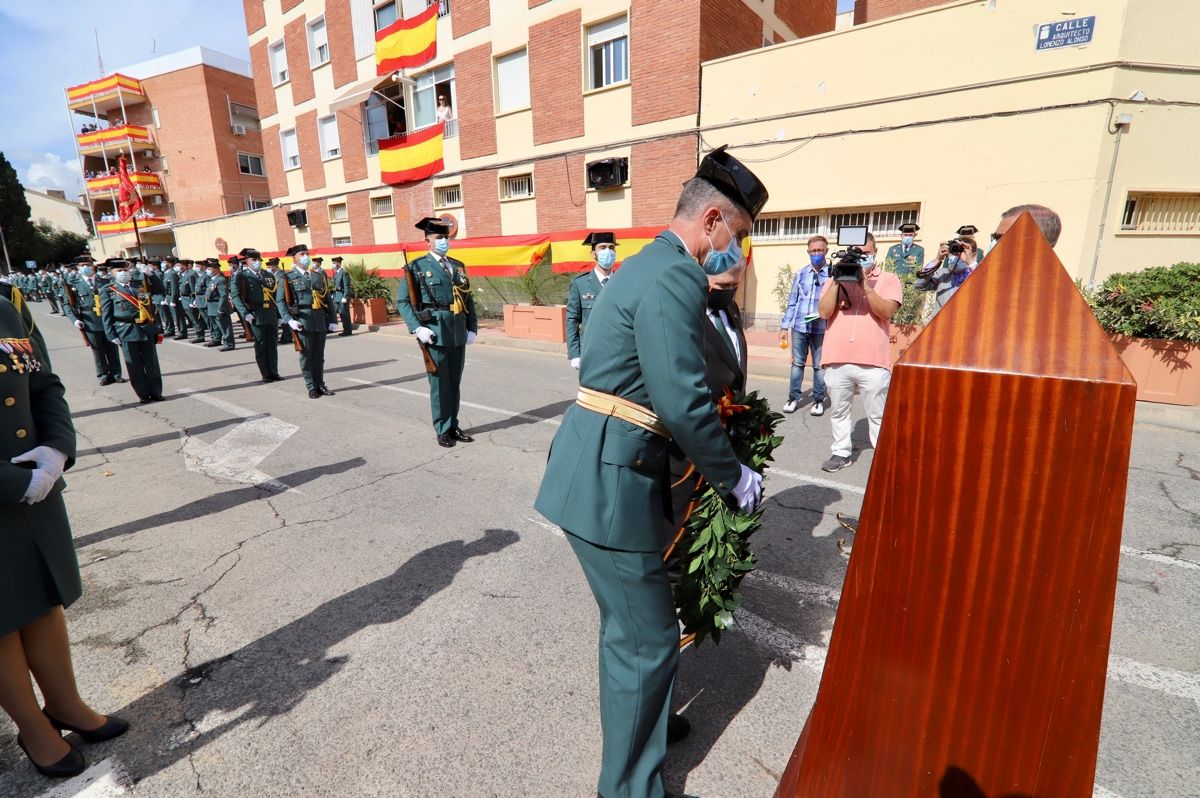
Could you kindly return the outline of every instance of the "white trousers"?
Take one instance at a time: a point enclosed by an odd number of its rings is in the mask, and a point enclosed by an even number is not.
[[[861,395],[869,426],[869,434],[872,447],[876,445],[890,381],[890,370],[880,367],[851,364],[835,364],[824,368],[827,393],[831,404],[830,415],[833,437],[832,454],[844,457],[850,457],[852,450],[851,442],[852,422],[851,408],[853,395],[857,393]]]

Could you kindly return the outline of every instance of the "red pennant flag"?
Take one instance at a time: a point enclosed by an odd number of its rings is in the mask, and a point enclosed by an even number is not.
[[[118,208],[119,220],[123,222],[127,221],[136,215],[143,208],[143,201],[130,178],[126,162],[125,156],[121,155],[119,159],[118,172],[119,191],[118,196]]]

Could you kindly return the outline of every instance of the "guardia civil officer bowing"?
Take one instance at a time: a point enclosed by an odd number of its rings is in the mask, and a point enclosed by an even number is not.
[[[477,317],[464,264],[447,256],[450,245],[448,224],[441,219],[426,217],[415,226],[424,232],[431,251],[409,264],[406,279],[411,280],[420,306],[414,307],[407,290],[401,289],[396,305],[408,328],[427,349],[438,371],[428,375],[433,422],[438,445],[451,448],[458,442],[472,442],[473,438],[464,432],[459,424],[460,389],[465,362],[465,346],[474,342],[477,331]]]
[[[306,245],[299,244],[288,248],[287,254],[294,257],[293,268],[283,274],[276,289],[276,304],[280,315],[293,332],[293,339],[300,341],[299,362],[308,390],[309,399],[335,395],[324,383],[324,354],[327,333],[335,329],[333,312],[330,306],[330,285],[324,273],[314,267]]]
[[[232,286],[232,301],[244,324],[249,325],[253,336],[255,357],[263,382],[278,381],[284,379],[278,374],[277,329],[279,318],[275,300],[276,278],[271,272],[262,270],[262,257],[258,250],[244,247],[239,254],[244,266],[231,276]]]
[[[662,554],[671,531],[668,446],[672,439],[715,489],[749,513],[761,502],[761,475],[739,462],[722,426],[707,384],[703,346],[708,288],[706,275],[725,272],[742,261],[741,243],[768,198],[764,185],[722,147],[704,158],[695,177],[685,184],[671,226],[637,254],[626,259],[594,305],[583,342],[578,402],[569,408],[554,439],[535,508],[562,528],[581,565],[600,610],[600,693],[603,752],[597,792],[605,798],[656,798],[664,794],[661,771],[667,745],[670,699],[678,661],[679,626]]]

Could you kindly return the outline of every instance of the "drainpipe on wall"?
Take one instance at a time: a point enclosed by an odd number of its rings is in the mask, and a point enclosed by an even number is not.
[[[1110,204],[1112,190],[1122,137],[1129,130],[1133,118],[1132,114],[1122,113],[1117,116],[1114,125],[1110,122],[1109,132],[1115,135],[1113,153],[1106,187],[1094,256],[1087,287],[1090,289],[1094,288],[1106,227]]]

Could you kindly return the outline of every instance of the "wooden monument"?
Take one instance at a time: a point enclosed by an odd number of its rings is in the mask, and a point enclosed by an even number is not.
[[[1135,402],[1135,383],[1031,217],[1025,214],[902,357],[893,372],[886,411],[818,696],[776,793],[777,798],[983,798],[1091,798],[1106,674]]]

